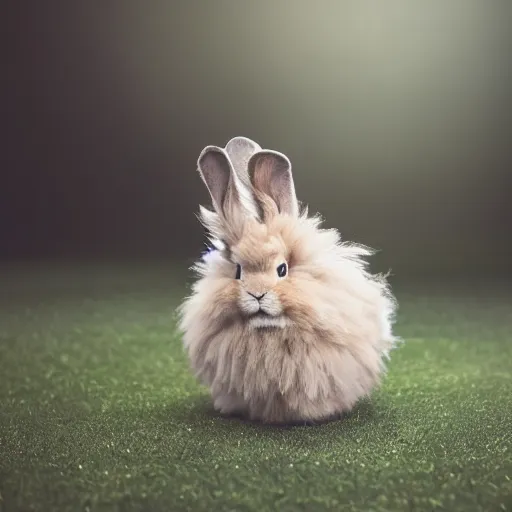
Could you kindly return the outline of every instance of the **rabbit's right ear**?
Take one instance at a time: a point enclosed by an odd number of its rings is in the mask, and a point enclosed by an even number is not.
[[[240,180],[236,174],[227,152],[222,148],[215,146],[208,146],[203,149],[198,159],[197,166],[200,174],[211,196],[214,209],[221,219],[227,234],[240,235],[246,218],[257,218],[259,213],[251,191]]]
[[[279,152],[271,150],[262,150],[253,154],[249,160],[248,165],[248,171],[251,178],[254,189],[259,193],[272,199],[280,213],[288,214],[295,217],[298,216],[299,207],[296,195],[290,160],[283,154]]]

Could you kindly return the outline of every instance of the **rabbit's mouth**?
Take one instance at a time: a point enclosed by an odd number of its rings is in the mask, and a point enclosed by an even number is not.
[[[262,309],[260,308],[257,312],[250,316],[253,317],[258,317],[267,318],[271,317],[271,315]]]
[[[289,324],[289,319],[283,315],[284,312],[278,299],[272,291],[267,292],[261,296],[257,296],[247,293],[243,289],[239,300],[239,307],[249,326],[255,328],[273,327],[274,328],[282,328]]]
[[[289,321],[284,315],[272,316],[261,309],[249,317],[249,324],[251,327],[259,329],[264,328],[278,328],[282,329],[289,325]]]

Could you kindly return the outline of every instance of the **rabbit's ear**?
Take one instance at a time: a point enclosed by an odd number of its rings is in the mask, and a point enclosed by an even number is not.
[[[296,196],[290,160],[283,154],[276,151],[268,150],[257,151],[249,160],[248,165],[248,170],[255,190],[268,196],[275,202],[280,213],[296,216],[299,214],[299,208]]]
[[[226,145],[225,149],[230,159],[236,173],[244,185],[250,189],[251,185],[247,167],[250,157],[256,152],[261,150],[261,147],[255,142],[245,137],[239,136],[231,139]]]
[[[234,170],[227,152],[222,148],[215,146],[207,146],[201,153],[198,159],[197,165],[201,176],[211,196],[213,205],[216,211],[227,223],[240,225],[246,217],[258,217],[258,210],[251,191],[241,183]]]

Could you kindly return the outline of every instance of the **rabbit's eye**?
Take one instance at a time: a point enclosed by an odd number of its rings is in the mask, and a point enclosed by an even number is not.
[[[241,271],[242,269],[240,264],[237,264],[236,267],[236,277],[235,277],[238,281],[241,277]]]
[[[277,273],[280,278],[285,277],[287,273],[287,267],[286,263],[281,263],[277,268]]]

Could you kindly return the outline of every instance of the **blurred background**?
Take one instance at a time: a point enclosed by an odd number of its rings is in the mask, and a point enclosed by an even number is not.
[[[326,226],[339,228],[344,238],[378,248],[371,267],[407,278],[426,276],[510,276],[512,259],[511,146],[512,81],[510,51],[512,47],[511,3],[465,0],[448,2],[360,1],[170,1],[50,2],[10,2],[3,10],[2,122],[3,126],[0,198],[0,258],[5,261],[165,261],[184,272],[202,248],[203,232],[195,216],[199,204],[209,205],[209,196],[196,171],[196,159],[205,144],[224,145],[232,136],[247,135],[264,147],[283,151],[292,161],[298,197],[326,218]]]

